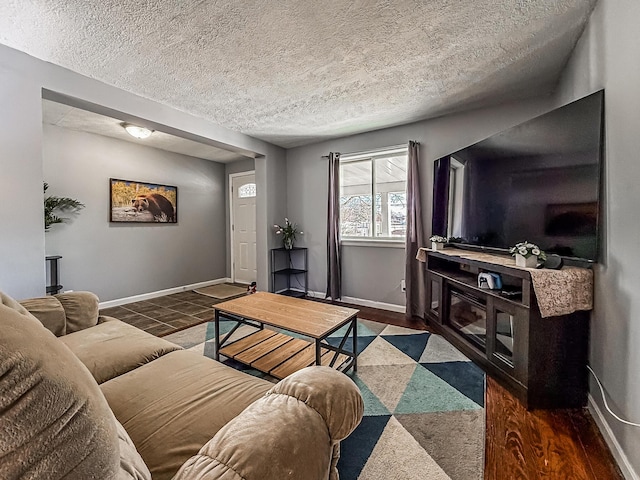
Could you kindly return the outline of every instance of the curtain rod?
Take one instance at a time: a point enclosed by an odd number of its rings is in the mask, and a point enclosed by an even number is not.
[[[389,146],[376,149],[358,152],[354,152],[342,154],[341,152],[341,157],[346,157],[358,155],[359,156],[364,156],[371,155],[389,150],[393,150],[403,148],[407,148],[408,144],[402,144]],[[324,155],[320,157],[323,159],[328,159],[329,157],[328,155]],[[419,142],[415,142],[413,143],[419,144]]]

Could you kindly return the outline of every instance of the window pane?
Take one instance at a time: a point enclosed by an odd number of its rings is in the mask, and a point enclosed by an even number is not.
[[[375,198],[375,227],[376,225],[375,232],[376,232],[375,236],[379,237],[380,236],[385,236],[385,223],[383,220],[383,199],[381,193],[376,193]]]
[[[406,216],[407,212],[406,203],[406,192],[393,192],[388,194],[389,202],[389,223],[390,227],[389,236],[394,237],[404,237],[406,234]]]
[[[254,183],[249,183],[239,187],[238,192],[239,199],[240,198],[244,198],[255,197],[256,195],[256,184]]]
[[[406,230],[406,186],[407,164],[407,154],[375,159],[375,178],[376,208],[376,236],[404,238]]]
[[[363,155],[353,159],[341,162],[341,233],[343,237],[393,238],[404,238],[406,230],[406,185],[407,153],[393,153],[385,154],[381,152],[368,158]]]
[[[371,160],[366,160],[341,164],[340,168],[341,188],[340,208],[341,222],[341,236],[356,236],[365,237],[372,236],[372,175]]]

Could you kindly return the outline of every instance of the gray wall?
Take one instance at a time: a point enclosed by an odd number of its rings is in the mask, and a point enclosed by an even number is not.
[[[277,224],[285,217],[288,203],[287,192],[287,164],[285,155],[280,156],[272,155],[269,160],[265,157],[258,157],[255,161],[256,179],[264,179],[263,183],[257,182],[257,213],[259,218],[267,218],[268,222],[261,229],[258,225],[257,238],[257,266],[258,274],[257,285],[259,290],[270,290],[271,279],[269,273],[269,249],[281,246],[281,239],[274,234],[272,225]],[[266,196],[263,189],[271,194]]]
[[[231,264],[230,227],[229,229],[230,221],[229,189],[229,174],[251,171],[255,170],[255,162],[253,158],[249,158],[240,160],[225,164],[225,206],[226,204],[225,213],[225,222],[227,234],[226,235],[226,251],[228,252],[226,260],[226,277],[231,278]]]
[[[252,152],[260,156],[256,164],[259,207],[257,213],[258,282],[262,289],[267,286],[269,277],[267,264],[268,250],[274,241],[268,234],[267,226],[286,213],[285,179],[283,174],[286,170],[285,153],[283,149],[240,133],[229,130],[202,119],[135,95],[46,62],[41,61],[0,44],[0,97],[3,107],[0,111],[0,201],[3,207],[0,212],[0,290],[18,298],[43,295],[45,287],[45,235],[43,229],[42,183],[43,179],[42,148],[42,88],[121,112],[126,121],[141,122],[159,130],[190,133],[210,140],[220,147],[235,151]],[[16,205],[18,198],[20,203],[14,209],[6,206]]]
[[[44,124],[43,150],[44,178],[51,185],[47,194],[77,198],[87,206],[68,224],[54,225],[45,235],[45,247],[47,255],[61,255],[61,282],[65,289],[93,291],[104,301],[225,277],[226,231],[223,225],[226,207],[224,192],[224,164],[177,154],[102,136]],[[178,186],[178,224],[126,224],[109,222],[109,177]]]
[[[563,104],[605,87],[606,162],[605,171],[605,237],[603,259],[596,270],[595,308],[592,316],[590,364],[603,383],[609,402],[616,413],[637,423],[640,419],[640,260],[638,252],[640,241],[640,223],[637,218],[640,204],[640,137],[637,133],[640,129],[640,42],[637,23],[640,13],[640,4],[635,0],[601,0],[592,14],[591,20],[569,63],[559,88],[557,104]],[[605,412],[604,417],[628,461],[627,471],[634,470],[636,478],[640,477],[640,428],[623,425]],[[590,392],[599,410],[606,412],[597,384],[592,380]]]
[[[43,219],[41,141],[42,132],[41,119],[41,93],[38,84],[0,63],[0,103],[3,107],[0,112],[0,214],[0,289],[18,298],[45,294],[44,238]]]
[[[300,244],[309,247],[309,286],[311,290],[322,292],[326,291],[326,270],[327,160],[320,158],[331,150],[345,154],[402,144],[415,140],[421,142],[419,163],[425,235],[430,236],[431,225],[433,160],[449,154],[549,110],[552,104],[551,97],[536,100],[489,109],[476,110],[411,124],[323,142],[287,150],[287,214],[290,219],[300,224],[304,232]],[[404,277],[404,248],[345,246],[343,250],[343,295],[377,302],[404,305],[404,294],[400,288],[400,282]]]

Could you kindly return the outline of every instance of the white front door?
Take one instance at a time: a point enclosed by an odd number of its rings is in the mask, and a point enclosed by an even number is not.
[[[232,280],[241,283],[250,283],[257,280],[256,251],[256,192],[255,173],[230,174],[231,196],[231,232],[232,266]]]

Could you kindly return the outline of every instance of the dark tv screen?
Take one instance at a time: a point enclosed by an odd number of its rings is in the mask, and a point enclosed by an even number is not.
[[[598,261],[603,128],[603,110],[604,92],[600,91],[495,135],[436,161],[434,171],[433,234],[450,237],[454,243],[503,250],[525,240],[539,245],[544,251],[565,257],[594,261]]]

